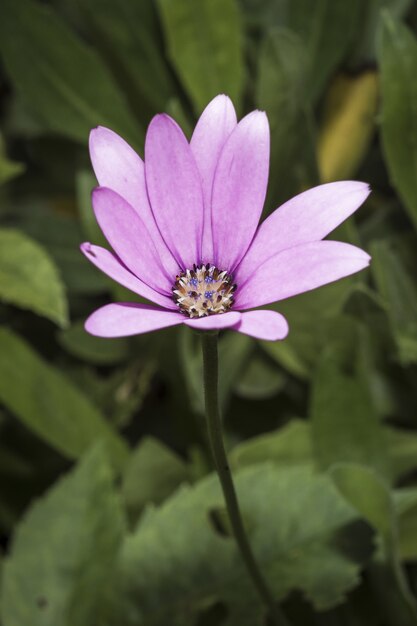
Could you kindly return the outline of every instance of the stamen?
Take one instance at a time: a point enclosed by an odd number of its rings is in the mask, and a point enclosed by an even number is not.
[[[201,317],[214,314],[224,313],[232,307],[234,299],[234,293],[237,287],[233,282],[233,277],[224,270],[220,270],[213,265],[209,264],[202,264],[198,266],[194,264],[192,269],[187,269],[177,275],[175,283],[172,289],[173,298],[182,313],[190,317]]]

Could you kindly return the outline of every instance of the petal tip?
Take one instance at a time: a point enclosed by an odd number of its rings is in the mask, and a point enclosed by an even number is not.
[[[87,257],[92,257],[96,258],[96,254],[94,250],[94,245],[89,242],[84,242],[80,244],[80,251]]]

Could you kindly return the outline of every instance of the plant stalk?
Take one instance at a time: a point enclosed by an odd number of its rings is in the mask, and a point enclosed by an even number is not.
[[[261,599],[268,610],[274,626],[289,626],[289,623],[276,602],[259,568],[251,548],[243,523],[233,480],[228,462],[223,440],[222,427],[218,398],[218,334],[203,332],[202,337],[205,403],[209,440],[215,465],[220,481],[233,534],[250,577]]]

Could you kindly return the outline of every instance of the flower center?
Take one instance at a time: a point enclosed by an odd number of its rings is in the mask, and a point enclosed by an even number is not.
[[[233,303],[236,286],[233,282],[233,277],[225,271],[220,270],[212,264],[203,264],[198,266],[194,265],[192,270],[188,269],[178,274],[172,290],[174,300],[181,312],[192,318],[205,316],[215,314],[223,313],[230,309]]]

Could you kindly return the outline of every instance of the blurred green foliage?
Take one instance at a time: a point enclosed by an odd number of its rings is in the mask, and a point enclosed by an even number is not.
[[[82,240],[101,241],[88,200],[95,182],[87,156],[89,128],[102,124],[120,133],[141,152],[146,127],[153,114],[167,110],[189,133],[205,104],[218,93],[229,93],[241,115],[259,106],[268,112],[272,136],[270,184],[265,214],[296,193],[317,183],[351,177],[369,182],[374,192],[357,215],[339,228],[336,238],[359,244],[373,255],[370,271],[273,306],[288,317],[291,333],[285,342],[269,343],[226,332],[220,339],[220,390],[228,447],[249,536],[264,573],[294,626],[411,626],[417,623],[417,324],[417,5],[414,0],[257,0],[1,0],[0,13],[0,624],[6,626],[257,626],[267,624],[225,525],[221,495],[207,449],[203,411],[202,366],[198,338],[188,329],[173,329],[125,340],[103,340],[86,335],[82,320],[101,303],[135,297],[96,271],[78,251]]]

